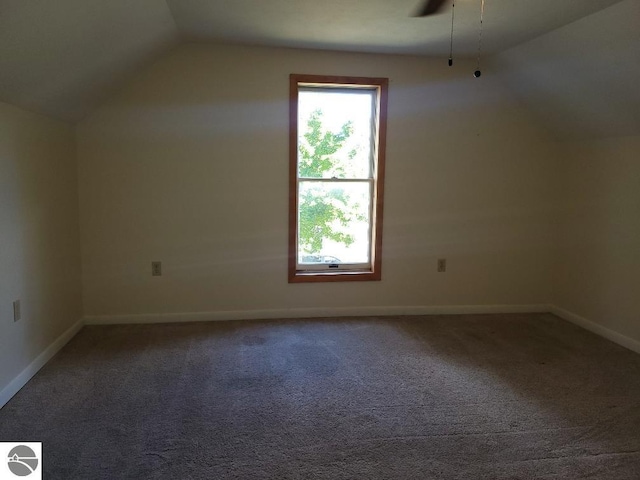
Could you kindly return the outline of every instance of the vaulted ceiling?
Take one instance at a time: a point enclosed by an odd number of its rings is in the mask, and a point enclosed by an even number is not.
[[[165,0],[0,0],[0,100],[61,119],[73,121],[81,118],[130,73],[178,41],[178,33],[172,16]]]
[[[558,140],[599,138],[640,135],[640,0],[626,0],[587,17],[494,56],[495,71],[499,71],[508,86],[541,121]]]
[[[412,17],[421,1],[414,0],[233,0],[0,0],[0,100],[64,120],[75,121],[81,119],[134,72],[181,42],[200,41],[433,56],[448,56],[451,23],[450,4],[439,14],[425,18]],[[485,56],[501,52],[617,3],[622,0],[485,0],[483,49]],[[455,50],[460,57],[474,55],[477,49],[480,6],[480,0],[456,0]]]

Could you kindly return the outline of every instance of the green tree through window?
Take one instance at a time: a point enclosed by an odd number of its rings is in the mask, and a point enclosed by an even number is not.
[[[365,219],[357,210],[358,204],[349,203],[349,195],[341,188],[330,188],[327,192],[320,185],[306,189],[300,196],[299,205],[299,233],[298,239],[300,251],[310,254],[321,253],[325,238],[349,246],[354,242],[354,236],[336,228],[337,224],[347,229],[352,221]],[[337,155],[353,132],[352,122],[345,123],[337,133],[329,131],[323,126],[322,119],[323,114],[321,110],[314,110],[307,123],[304,137],[307,143],[299,145],[298,175],[302,178],[321,178],[329,174],[335,176],[344,174],[344,169]],[[355,149],[351,149],[346,154],[348,160],[352,160],[357,153]]]

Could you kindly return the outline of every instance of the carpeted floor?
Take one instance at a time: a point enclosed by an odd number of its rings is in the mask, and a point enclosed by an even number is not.
[[[548,314],[520,314],[327,319],[85,327],[31,382],[0,411],[0,441],[43,441],[45,479],[464,479],[640,479],[640,356]]]

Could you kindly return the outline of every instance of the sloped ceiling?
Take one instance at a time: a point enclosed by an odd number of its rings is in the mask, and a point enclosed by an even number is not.
[[[104,97],[120,81],[133,71],[178,41],[177,29],[165,0],[0,0],[0,100],[57,118],[72,121],[80,119]]]
[[[508,50],[494,57],[495,68],[504,78],[508,87],[520,97],[524,105],[535,113],[557,139],[566,140],[640,135],[640,0],[625,0],[597,13],[586,17],[526,43]]]
[[[450,4],[442,13],[426,18],[411,18],[422,0],[233,0],[0,0],[0,100],[51,116],[70,121],[78,121],[133,72],[182,41],[205,41],[387,53],[449,56]],[[614,4],[621,0],[486,0],[483,46],[485,56],[503,51]],[[473,55],[477,50],[480,0],[456,0],[455,49],[457,56]]]

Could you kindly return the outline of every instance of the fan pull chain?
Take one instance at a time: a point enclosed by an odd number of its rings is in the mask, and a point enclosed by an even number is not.
[[[448,62],[449,66],[453,66],[453,44],[454,26],[455,4],[455,0],[452,5],[451,29],[450,48],[450,54]]]
[[[485,0],[481,0],[480,24],[479,33],[478,45],[477,64],[477,69],[474,73],[474,77],[479,78],[481,75],[480,64],[482,45],[483,20],[485,4]]]

